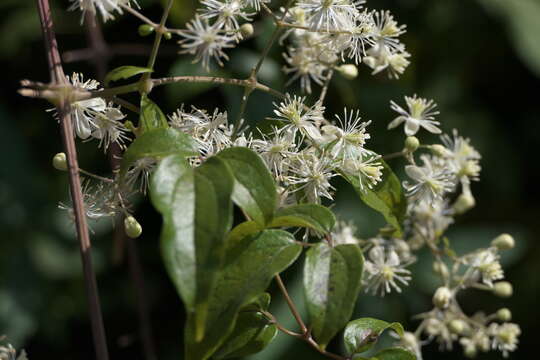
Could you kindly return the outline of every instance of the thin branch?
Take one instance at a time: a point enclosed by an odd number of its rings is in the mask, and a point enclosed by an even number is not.
[[[326,79],[323,87],[320,94],[319,101],[322,104],[327,94],[330,83],[332,78],[334,74],[334,70],[332,69],[330,69]]]
[[[62,98],[57,107],[61,125],[63,144],[67,158],[70,190],[73,203],[77,235],[79,240],[83,271],[90,314],[93,339],[97,360],[108,360],[108,352],[96,280],[91,257],[91,246],[86,219],[78,165],[69,104]],[[38,9],[45,45],[51,80],[51,84],[66,84],[66,79],[62,67],[61,60],[53,28],[53,21],[48,0],[37,0]]]
[[[302,319],[300,314],[299,313],[286,288],[279,274],[275,276],[275,279],[287,303],[292,314],[300,327],[301,330],[304,334],[308,333],[308,329]]]

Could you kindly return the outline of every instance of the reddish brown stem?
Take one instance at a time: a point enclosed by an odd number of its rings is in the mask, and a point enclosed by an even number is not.
[[[108,353],[95,274],[93,268],[91,254],[91,246],[86,219],[77,159],[77,154],[74,139],[70,111],[70,105],[64,99],[60,99],[57,109],[60,120],[62,140],[67,159],[71,198],[73,203],[77,235],[79,240],[83,271],[89,307],[93,338],[97,360],[108,360]],[[62,84],[66,83],[53,27],[53,22],[48,0],[37,0],[38,9],[45,45],[51,80],[51,84]]]

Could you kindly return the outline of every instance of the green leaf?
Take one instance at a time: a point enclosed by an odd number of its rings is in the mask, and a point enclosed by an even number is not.
[[[104,80],[104,86],[108,86],[111,81],[115,81],[123,79],[127,79],[140,74],[153,72],[153,69],[148,68],[144,67],[130,66],[120,66],[110,71],[106,76]]]
[[[281,209],[276,212],[275,217],[270,224],[269,227],[303,227],[310,228],[319,232],[326,234],[332,231],[336,221],[334,214],[327,208],[323,206],[315,204],[300,204]]]
[[[270,324],[268,320],[259,310],[265,310],[268,308],[270,297],[268,293],[264,293],[253,303],[242,308],[238,316],[234,329],[218,350],[211,358],[221,359],[247,356],[261,351],[274,339],[277,334],[277,328],[274,324]]]
[[[381,351],[371,358],[370,360],[416,360],[416,356],[408,350],[401,348],[395,347],[397,348],[391,348],[385,349]]]
[[[348,323],[345,329],[344,336],[345,347],[348,354],[350,355],[364,352],[370,349],[375,343],[384,330],[389,328],[392,329],[402,336],[404,331],[402,325],[396,322],[390,323],[372,318],[362,318],[355,320]]]
[[[200,339],[204,336],[209,299],[225,255],[225,236],[232,224],[232,207],[231,196],[233,185],[233,180],[228,168],[223,161],[215,157],[210,158],[194,171],[180,154],[166,157],[159,165],[151,181],[150,194],[153,204],[163,216],[163,225],[161,238],[162,254],[166,268],[194,322],[195,338]]]
[[[371,189],[364,187],[364,189],[361,188],[358,178],[355,176],[345,175],[342,171],[342,176],[353,186],[363,202],[383,215],[387,222],[396,229],[396,236],[400,236],[402,233],[401,225],[405,216],[407,202],[403,193],[400,181],[386,162],[380,160],[384,168],[382,171],[382,181]]]
[[[124,153],[121,164],[120,171],[120,178],[122,179],[131,166],[138,160],[146,157],[161,158],[174,154],[181,154],[186,157],[198,155],[198,149],[193,139],[188,135],[176,129],[170,128],[161,128],[148,131],[135,139]]]
[[[247,242],[247,246],[228,249],[227,257],[235,260],[225,265],[215,283],[215,288],[209,302],[209,312],[206,321],[206,332],[202,341],[196,341],[195,334],[195,326],[192,315],[188,316],[188,320],[185,332],[186,360],[201,360],[208,359],[225,340],[234,328],[239,310],[258,296],[267,288],[272,278],[285,269],[297,258],[301,251],[301,246],[296,243],[294,237],[285,231],[277,230],[266,230],[257,234]]]
[[[333,248],[323,242],[309,249],[306,255],[306,261],[304,265],[304,291],[313,335],[323,350],[329,342],[347,323],[352,315],[361,287],[361,282],[363,267],[363,257],[360,248],[353,244],[342,244]]]
[[[166,117],[159,107],[151,100],[147,96],[146,94],[142,94],[141,97],[140,107],[139,128],[138,128],[141,134],[153,129],[162,128],[169,128],[168,122]]]
[[[235,179],[235,183],[233,193],[233,200],[249,217],[263,227],[272,220],[276,203],[276,187],[272,175],[259,155],[247,148],[241,147],[233,147],[221,151],[217,156],[227,162]]]

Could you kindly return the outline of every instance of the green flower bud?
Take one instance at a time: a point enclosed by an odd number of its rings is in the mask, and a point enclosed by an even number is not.
[[[497,296],[505,298],[512,296],[513,292],[513,289],[512,284],[506,281],[499,281],[501,282],[496,282],[493,286],[493,293]]]
[[[53,158],[52,163],[54,168],[61,171],[67,171],[68,167],[67,166],[66,154],[62,152],[56,154]]]
[[[491,242],[491,245],[495,247],[499,250],[508,250],[514,248],[515,244],[514,238],[511,235],[507,234],[501,234]]]
[[[448,307],[452,298],[452,294],[449,288],[447,287],[439,287],[436,291],[433,297],[433,304],[438,308],[443,309]]]
[[[242,39],[246,39],[252,36],[254,32],[254,29],[252,24],[250,23],[246,23],[242,25],[241,24],[239,31],[240,29],[240,32]]]
[[[345,78],[348,80],[352,80],[356,78],[358,75],[358,70],[355,64],[345,64],[336,68],[343,76]]]
[[[405,141],[405,148],[407,151],[412,153],[413,152],[417,150],[420,145],[420,143],[417,137],[413,136],[408,136]]]
[[[511,321],[512,317],[512,315],[511,311],[507,308],[502,308],[498,310],[496,314],[498,320],[505,322]]]
[[[153,83],[150,79],[146,79],[142,78],[139,82],[138,85],[138,89],[140,93],[144,93],[147,94],[151,92],[153,88]]]
[[[163,35],[163,36],[166,40],[170,40],[172,37],[172,36],[171,32],[165,32]]]
[[[135,238],[139,237],[142,233],[142,228],[141,226],[136,219],[133,216],[129,216],[124,219],[124,228],[126,235],[130,237],[131,238]]]
[[[150,35],[155,30],[153,26],[147,24],[143,24],[138,27],[138,31],[139,35],[144,37]]]
[[[456,214],[462,214],[469,210],[475,206],[475,200],[473,196],[468,192],[466,193],[462,193],[457,199],[453,205],[453,208]]]

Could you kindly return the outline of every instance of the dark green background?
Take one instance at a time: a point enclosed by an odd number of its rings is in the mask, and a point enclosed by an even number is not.
[[[439,105],[442,128],[448,132],[457,127],[483,154],[481,182],[472,185],[479,206],[452,225],[449,235],[457,251],[486,246],[500,232],[511,232],[517,240],[517,248],[502,257],[508,279],[514,284],[515,296],[506,301],[471,289],[461,300],[468,313],[481,309],[491,312],[503,306],[510,307],[523,332],[519,350],[509,358],[532,358],[536,352],[539,287],[540,249],[536,240],[539,230],[539,172],[537,166],[540,123],[538,105],[540,66],[540,0],[472,0],[468,1],[372,0],[367,6],[391,10],[409,30],[402,38],[412,56],[412,64],[399,81],[390,81],[384,76],[371,77],[367,68],[362,66],[358,79],[349,82],[337,76],[330,87],[327,114],[341,112],[343,106],[359,108],[365,119],[372,119],[370,147],[383,154],[400,150],[403,139],[402,130],[384,131],[393,114],[389,107],[389,100],[401,102],[404,94],[433,98]],[[6,334],[15,346],[27,348],[31,359],[93,359],[93,352],[77,244],[65,215],[55,205],[67,199],[67,177],[50,166],[52,155],[62,150],[57,124],[45,110],[51,106],[42,101],[22,98],[15,93],[20,79],[49,81],[34,0],[1,0],[0,5],[0,68],[3,72],[0,102],[0,244],[0,334]],[[138,333],[135,292],[129,276],[127,262],[114,264],[112,235],[108,220],[93,226],[96,265],[111,358],[144,358]],[[144,235],[136,241],[147,287],[146,292],[159,359],[178,359],[182,357],[183,307],[161,265],[158,249],[160,218],[146,201],[139,204],[136,213],[144,228]],[[410,316],[429,309],[434,284],[428,257],[421,253],[412,284],[401,297],[393,294],[382,300],[364,295],[357,305],[357,315],[402,322],[409,330],[415,325]],[[151,96],[169,113],[184,102],[212,109],[216,105],[235,116],[241,91],[236,88],[181,85],[155,90]],[[378,216],[360,204],[352,190],[338,180],[336,212],[343,218],[356,221],[361,236],[371,236],[382,222]],[[256,37],[229,53],[231,59],[220,73],[226,76],[246,76],[273,27],[270,22],[255,21]],[[79,13],[66,12],[67,1],[52,1],[61,51],[87,47]],[[176,56],[176,43],[167,41],[158,59],[155,76],[204,73],[190,63],[191,56]],[[302,343],[281,335],[268,349],[252,359],[318,359],[317,354]],[[152,38],[140,38],[136,32],[138,22],[127,15],[106,25],[104,31],[108,44],[133,43],[149,46]],[[91,143],[79,143],[81,166],[106,175],[108,164],[104,155]],[[261,72],[262,82],[283,89],[281,48],[275,47]],[[265,94],[253,93],[247,111],[249,122],[260,122],[271,113],[272,99]],[[172,23],[179,26],[190,17],[196,2],[181,0],[173,12]],[[285,274],[293,296],[302,304],[300,269],[299,265]],[[279,320],[292,327],[289,314],[272,284],[273,308]],[[108,69],[121,65],[145,65],[146,57],[130,55],[112,58]],[[65,64],[66,74],[76,70],[97,78],[95,67],[89,62]],[[426,348],[425,359],[460,359],[462,350],[437,356],[435,344]],[[157,20],[162,12],[158,1],[140,1],[147,15]],[[399,170],[404,164],[396,159],[389,164]],[[501,358],[500,354],[490,353],[479,358]],[[341,345],[337,341],[330,346],[338,352]],[[437,140],[420,134],[427,143]]]

